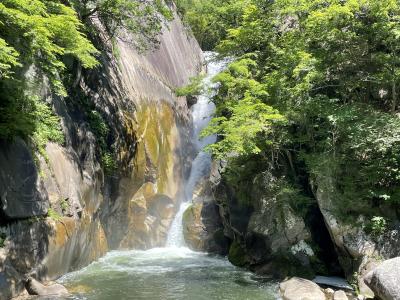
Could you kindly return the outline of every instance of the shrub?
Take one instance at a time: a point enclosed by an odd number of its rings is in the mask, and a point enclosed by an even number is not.
[[[5,246],[5,242],[6,238],[5,234],[1,233],[0,234],[0,248],[3,248]]]
[[[378,216],[376,216],[371,219],[371,231],[372,235],[377,237],[383,234],[384,234],[387,229],[387,222],[385,218]]]
[[[187,96],[197,96],[203,93],[203,88],[204,90],[203,83],[204,75],[200,75],[195,77],[190,78],[190,82],[188,85],[175,89],[175,93],[178,97]]]
[[[61,221],[62,217],[58,212],[51,208],[50,207],[47,214],[47,218],[48,217],[55,221]]]

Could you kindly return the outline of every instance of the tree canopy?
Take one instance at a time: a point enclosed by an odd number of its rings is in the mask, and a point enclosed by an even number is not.
[[[62,142],[59,120],[52,112],[52,108],[37,95],[35,84],[49,80],[52,92],[61,96],[67,96],[67,90],[64,84],[65,79],[70,71],[66,66],[67,61],[78,61],[83,68],[94,68],[100,64],[97,58],[99,51],[92,42],[96,40],[95,18],[100,21],[110,39],[122,38],[140,50],[146,50],[157,45],[159,33],[166,21],[172,19],[173,15],[171,11],[164,1],[158,0],[145,1],[139,0],[86,0],[82,1],[40,0],[1,0],[0,6],[0,139],[11,139],[17,136],[26,138],[33,137],[36,144],[44,145],[47,140]]]
[[[265,172],[272,169],[275,174],[281,174],[287,166],[292,170],[285,180],[294,186],[303,185],[303,190],[307,192],[308,187],[304,185],[304,178],[316,178],[330,174],[335,180],[335,185],[341,192],[343,215],[357,214],[361,211],[371,215],[382,204],[398,204],[400,193],[400,171],[399,167],[400,145],[398,107],[400,61],[399,63],[400,3],[395,0],[287,0],[211,1],[181,0],[185,18],[200,41],[205,49],[213,49],[223,56],[234,59],[228,68],[214,79],[220,86],[214,100],[218,108],[214,119],[204,134],[219,134],[218,142],[208,148],[218,157],[229,157],[231,168],[249,166],[247,172],[230,172],[238,178],[251,181],[251,167],[257,172]],[[234,20],[224,18],[222,13],[234,7]],[[217,34],[209,41],[210,30],[217,30]],[[253,161],[258,161],[256,168]]]

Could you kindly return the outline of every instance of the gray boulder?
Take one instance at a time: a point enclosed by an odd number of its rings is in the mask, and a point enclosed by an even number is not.
[[[281,283],[280,286],[280,290],[283,300],[326,300],[326,296],[320,287],[315,283],[311,281],[304,279],[295,277],[291,279]]]
[[[54,284],[46,286],[41,283],[33,278],[29,277],[26,281],[26,288],[27,290],[30,295],[47,296],[68,296],[68,290],[63,286],[59,284]]]
[[[337,291],[336,291],[333,296],[333,300],[348,300],[348,298],[345,292],[341,290]]]
[[[400,300],[400,257],[398,257],[393,259],[387,260],[374,269],[364,277],[364,281],[372,290],[376,296],[383,300]]]

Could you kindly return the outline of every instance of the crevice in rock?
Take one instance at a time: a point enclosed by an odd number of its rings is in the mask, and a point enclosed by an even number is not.
[[[7,217],[2,208],[0,208],[0,227],[1,227],[5,226],[9,224],[9,221]],[[1,198],[0,200],[0,205],[1,203]]]
[[[327,270],[317,270],[317,275],[322,275],[337,276],[344,277],[344,272],[340,265],[337,253],[335,247],[325,223],[324,218],[316,202],[311,205],[305,218],[306,224],[309,228],[312,236],[312,239],[317,247],[316,254],[319,260],[323,263]]]

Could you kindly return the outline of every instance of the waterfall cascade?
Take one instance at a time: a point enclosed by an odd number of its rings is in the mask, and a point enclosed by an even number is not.
[[[211,94],[204,96],[200,96],[197,104],[192,107],[194,131],[193,138],[198,154],[193,162],[190,176],[185,186],[185,197],[181,201],[181,207],[176,215],[169,232],[166,247],[162,248],[156,248],[145,251],[134,250],[130,251],[114,251],[109,253],[103,258],[78,272],[70,273],[58,281],[73,289],[88,287],[88,290],[76,295],[71,299],[82,300],[116,299],[153,300],[184,300],[189,299],[196,300],[213,299],[226,300],[276,300],[276,285],[268,282],[247,271],[232,266],[227,259],[211,256],[204,253],[194,252],[184,246],[182,218],[184,213],[191,203],[194,189],[201,178],[209,174],[211,165],[211,156],[203,150],[205,146],[215,141],[215,137],[208,137],[204,139],[199,139],[200,132],[209,122],[216,106],[210,102]],[[212,53],[206,53],[206,58],[208,62],[208,75],[205,79],[206,86],[212,86],[211,78],[219,72],[227,64],[223,62],[214,62]]]
[[[205,52],[205,57],[207,64],[207,74],[203,82],[205,92],[199,96],[196,104],[192,106],[191,110],[193,119],[193,130],[192,141],[195,146],[198,153],[195,159],[193,160],[190,175],[184,187],[184,198],[178,213],[177,213],[169,231],[166,246],[169,247],[185,247],[182,229],[182,218],[185,211],[188,207],[193,197],[193,192],[196,186],[202,178],[209,175],[211,167],[211,155],[208,153],[203,151],[206,146],[216,141],[216,136],[210,136],[203,138],[200,137],[201,132],[209,123],[215,110],[215,106],[211,99],[213,95],[215,86],[212,80],[213,77],[223,70],[227,63],[226,61],[215,61],[215,53],[211,52]]]

